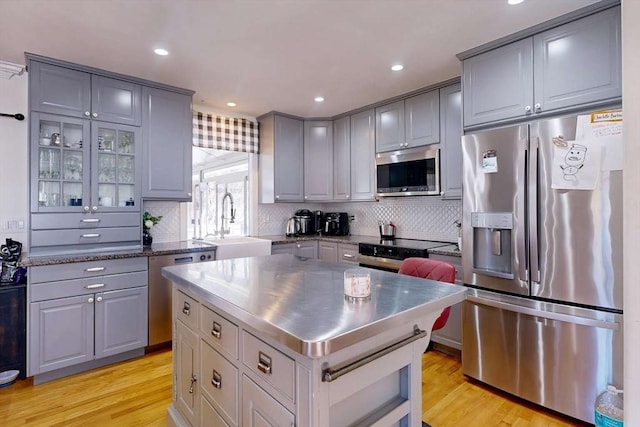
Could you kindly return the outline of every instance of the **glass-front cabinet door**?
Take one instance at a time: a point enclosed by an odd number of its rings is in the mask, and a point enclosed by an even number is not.
[[[92,193],[94,197],[92,209],[96,206],[98,211],[115,211],[140,210],[137,205],[139,188],[136,181],[136,155],[140,149],[139,128],[126,125],[120,125],[101,122],[92,122],[92,136],[95,135],[92,156]]]
[[[139,128],[132,126],[107,123],[40,113],[33,113],[31,125],[32,145],[31,149],[32,157],[31,183],[32,189],[31,212],[94,212],[139,211],[139,186],[136,181],[137,155],[140,150],[140,135]]]
[[[85,205],[89,203],[90,195],[90,176],[89,172],[90,146],[90,126],[87,120],[78,119],[53,115],[34,113],[31,121],[32,149],[32,160],[31,181],[32,189],[31,212],[51,212],[55,211],[78,212],[83,210]]]

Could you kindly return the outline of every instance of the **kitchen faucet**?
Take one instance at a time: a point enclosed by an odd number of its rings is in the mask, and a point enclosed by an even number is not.
[[[225,212],[225,202],[228,197],[230,201],[230,218],[229,223],[234,223],[236,211],[234,208],[234,204],[232,195],[228,192],[226,192],[222,200],[222,211],[221,220],[220,238],[224,238],[224,233],[230,233],[230,228],[225,229],[225,219],[226,221]]]

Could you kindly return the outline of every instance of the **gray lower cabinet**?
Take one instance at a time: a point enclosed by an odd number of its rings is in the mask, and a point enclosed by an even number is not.
[[[39,61],[37,57],[28,54],[29,64],[30,105],[32,110],[81,118],[95,119],[107,122],[139,126],[141,118],[141,86],[135,83],[90,73],[84,71]]]
[[[252,427],[268,427],[291,426],[295,425],[295,416],[290,412],[276,400],[245,375],[244,374],[242,379],[243,397],[243,407],[242,414],[243,426]]]
[[[173,346],[173,350],[174,370],[175,374],[174,381],[174,395],[173,399],[180,412],[187,420],[192,425],[197,425],[197,420],[199,419],[200,405],[199,401],[201,393],[198,381],[199,365],[199,339],[196,333],[179,320],[174,320],[174,332],[175,336]]]
[[[451,306],[449,317],[444,327],[436,331],[432,332],[431,340],[435,342],[460,351],[462,350],[462,314],[463,302]],[[429,254],[429,258],[444,261],[454,265],[456,272],[456,284],[463,285],[462,281],[461,258],[459,257],[435,254]]]
[[[330,121],[304,121],[304,201],[329,201],[333,199],[333,123]]]
[[[260,131],[259,180],[259,203],[288,202],[300,202],[304,200],[304,167],[303,144],[304,126],[302,120],[272,113],[258,118]]]
[[[175,92],[154,88],[144,87],[142,93],[143,104],[142,115],[142,124],[144,130],[142,144],[143,161],[142,182],[142,198],[151,199],[190,201],[192,197],[192,113],[191,109],[192,99],[192,92]]]
[[[338,262],[338,243],[334,242],[320,241],[318,243],[318,259],[329,262]]]
[[[461,84],[456,84],[440,89],[440,118],[441,156],[440,160],[441,164],[441,194],[443,199],[460,199],[462,196],[462,144],[461,140],[462,132],[462,101]]]
[[[583,107],[593,107],[620,101],[622,95],[621,82],[621,24],[620,5],[582,18],[464,60],[463,67],[464,127],[470,127],[489,123],[573,110]]]
[[[348,263],[351,264],[358,265],[358,254],[359,252],[357,244],[338,243],[338,262]]]
[[[334,121],[333,126],[334,133],[333,138],[333,200],[347,201],[350,200],[351,188],[350,176],[351,174],[351,152],[350,117],[346,116]]]
[[[36,375],[138,349],[143,349],[147,344],[147,276],[146,257],[126,259],[120,266],[117,260],[96,261],[46,266],[34,266],[30,268],[29,285],[28,376]]]
[[[351,200],[374,200],[376,191],[375,162],[375,115],[374,110],[367,110],[350,116],[351,156],[351,171],[350,176]]]
[[[291,254],[297,256],[314,259],[318,258],[318,241],[301,241],[296,243],[276,244],[272,245],[272,249],[271,254]]]

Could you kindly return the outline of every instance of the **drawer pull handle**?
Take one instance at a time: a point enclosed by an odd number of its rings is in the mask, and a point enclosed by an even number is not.
[[[90,218],[92,219],[82,219],[81,222],[84,223],[96,223],[100,222],[100,219],[94,218]]]
[[[190,382],[190,386],[188,392],[190,393],[188,394],[193,394],[194,390],[194,385],[197,381],[197,379],[196,375],[192,374]]]
[[[90,233],[86,234],[82,234],[81,237],[86,238],[93,238],[100,237],[100,234],[98,233]]]
[[[354,258],[354,255],[345,253],[344,255],[343,253],[343,257],[348,258]]]
[[[222,378],[220,374],[214,368],[212,375],[211,384],[212,384],[214,388],[221,389],[222,387]]]
[[[272,359],[264,353],[260,350],[258,355],[259,357],[257,368],[262,372],[269,375],[272,373]]]
[[[214,321],[211,333],[215,338],[220,339],[221,337],[221,325],[218,323]]]
[[[103,283],[96,283],[98,284],[94,284],[85,286],[86,289],[95,289],[104,287],[106,285]]]
[[[189,316],[190,314],[190,304],[188,302],[184,302],[183,308],[182,311],[185,315]]]
[[[107,268],[103,267],[94,267],[90,268],[87,268],[83,271],[88,272],[98,272],[103,271]]]

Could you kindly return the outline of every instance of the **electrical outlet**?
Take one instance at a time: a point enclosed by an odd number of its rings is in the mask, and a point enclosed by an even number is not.
[[[270,217],[269,215],[265,215],[264,218],[264,223],[266,223],[270,222]]]

